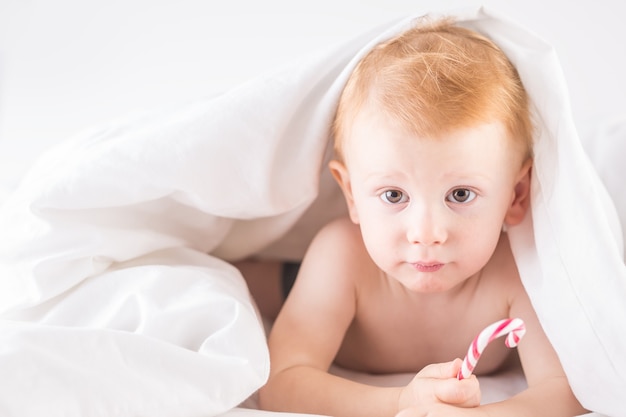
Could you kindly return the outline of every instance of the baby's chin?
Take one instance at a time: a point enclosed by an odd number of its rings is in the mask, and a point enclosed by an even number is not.
[[[413,293],[426,294],[443,293],[457,289],[466,279],[460,278],[456,279],[452,279],[440,269],[432,272],[415,271],[412,273],[405,273],[399,276],[393,277],[409,291]]]

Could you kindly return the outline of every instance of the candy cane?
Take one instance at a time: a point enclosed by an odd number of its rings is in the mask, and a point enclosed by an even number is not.
[[[493,340],[508,333],[505,343],[507,347],[512,348],[516,346],[524,335],[526,331],[524,322],[518,318],[509,318],[494,323],[488,326],[482,331],[478,335],[473,341],[469,347],[467,355],[464,360],[457,376],[458,381],[469,377],[476,365],[480,356],[488,344]]]

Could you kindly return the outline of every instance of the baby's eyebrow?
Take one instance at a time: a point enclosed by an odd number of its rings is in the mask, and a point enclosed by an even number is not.
[[[368,172],[364,179],[367,180],[373,179],[380,180],[392,180],[401,178],[409,176],[404,172],[400,171],[396,172],[390,171],[376,171],[372,172]]]
[[[484,180],[490,181],[498,175],[490,175],[483,172],[478,172],[470,171],[464,172],[455,171],[448,173],[442,173],[441,177],[445,179],[461,181],[477,181],[475,180],[486,181]]]

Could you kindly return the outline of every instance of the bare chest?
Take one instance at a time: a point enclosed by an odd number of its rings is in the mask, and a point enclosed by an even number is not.
[[[454,303],[438,302],[423,304],[380,291],[375,296],[367,299],[360,303],[356,316],[346,334],[336,360],[338,365],[351,369],[375,373],[418,372],[428,364],[444,362],[464,357],[472,340],[486,325],[506,317],[508,312],[506,304],[478,295],[461,299]],[[506,359],[510,352],[503,343],[493,342],[484,352],[475,373],[482,374],[495,371]]]

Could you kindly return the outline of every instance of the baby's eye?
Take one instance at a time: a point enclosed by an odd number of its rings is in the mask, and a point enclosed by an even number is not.
[[[476,193],[468,189],[464,188],[459,188],[453,190],[446,198],[447,201],[457,203],[467,203],[471,201],[476,197]]]
[[[380,195],[380,198],[387,203],[391,204],[395,204],[402,203],[407,201],[407,197],[406,196],[402,191],[396,190],[387,190]]]

